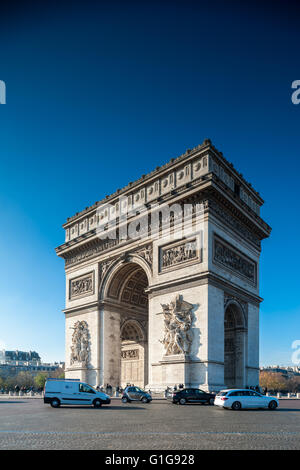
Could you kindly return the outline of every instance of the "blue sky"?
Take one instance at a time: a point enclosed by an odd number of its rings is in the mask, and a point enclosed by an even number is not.
[[[261,194],[266,201],[261,215],[273,228],[271,238],[263,242],[260,275],[262,297],[260,347],[261,364],[289,364],[292,352],[291,342],[300,338],[299,261],[299,139],[300,107],[291,103],[291,82],[300,78],[298,10],[295,2],[212,2],[172,1],[84,2],[52,2],[12,3],[0,13],[0,77],[7,85],[7,105],[0,105],[1,170],[0,175],[0,200],[2,228],[0,232],[0,344],[8,349],[37,350],[45,361],[64,360],[64,265],[53,249],[64,241],[62,224],[68,217],[190,148],[209,138]]]

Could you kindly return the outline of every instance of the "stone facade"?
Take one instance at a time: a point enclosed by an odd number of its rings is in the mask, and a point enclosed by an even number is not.
[[[207,139],[203,144],[175,159],[110,196],[68,219],[64,226],[66,233],[65,243],[56,249],[58,256],[65,259],[66,281],[66,377],[80,378],[94,385],[124,385],[131,383],[156,390],[181,383],[210,390],[217,390],[225,386],[244,386],[258,384],[259,361],[258,339],[259,329],[259,291],[258,274],[261,240],[269,236],[271,229],[260,217],[261,197]],[[84,339],[72,336],[78,328],[86,332]],[[139,233],[138,237],[124,237],[124,231]],[[111,226],[112,219],[118,222],[114,237]],[[123,215],[124,206],[129,214],[125,222]],[[170,207],[169,214],[163,210]]]

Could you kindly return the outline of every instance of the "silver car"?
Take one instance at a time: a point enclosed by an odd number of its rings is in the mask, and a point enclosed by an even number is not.
[[[129,386],[125,388],[125,389],[122,396],[122,402],[125,403],[133,401],[141,401],[144,403],[148,403],[152,400],[152,396],[147,392],[143,390],[136,386]]]

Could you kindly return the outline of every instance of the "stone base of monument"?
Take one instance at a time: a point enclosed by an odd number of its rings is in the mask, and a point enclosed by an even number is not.
[[[193,369],[193,361],[189,356],[182,354],[177,354],[175,355],[171,355],[163,356],[162,360],[156,364],[152,364],[152,369],[153,373],[152,378],[152,383],[150,383],[144,388],[149,389],[153,392],[158,393],[164,392],[167,387],[173,388],[175,386],[183,385],[183,387],[194,386],[193,382],[193,378],[191,373]]]
[[[65,370],[65,377],[68,379],[76,379],[81,381],[82,382],[88,383],[91,381],[90,378],[90,369],[86,367],[85,363],[82,363],[78,362]]]
[[[215,392],[226,388],[225,384],[223,382],[223,376],[220,369],[220,366],[208,361],[201,361],[192,357],[192,356],[181,354],[174,355],[163,356],[162,360],[156,364],[152,364],[152,381],[144,388],[156,393],[160,393],[165,391],[167,387],[172,389],[176,384],[177,390],[181,384],[185,388],[189,387],[194,388],[200,388],[205,391]],[[218,384],[215,380],[219,378]]]

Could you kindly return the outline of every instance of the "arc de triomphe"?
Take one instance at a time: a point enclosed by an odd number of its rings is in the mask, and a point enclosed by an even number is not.
[[[178,384],[212,390],[223,388],[258,385],[259,362],[259,298],[258,270],[262,239],[269,236],[271,229],[260,217],[261,197],[212,144],[208,139],[202,144],[166,164],[68,219],[64,225],[66,241],[55,250],[65,261],[66,283],[66,377],[82,379],[92,385],[124,386],[129,383],[157,390]]]

